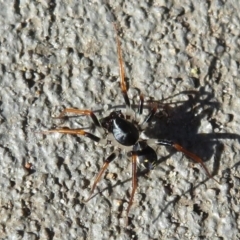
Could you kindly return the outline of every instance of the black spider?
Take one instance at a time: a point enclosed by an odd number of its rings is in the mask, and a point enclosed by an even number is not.
[[[157,110],[157,106],[153,105],[148,115],[143,120],[140,124],[138,120],[142,115],[144,103],[144,99],[142,94],[140,94],[140,100],[137,112],[135,114],[131,107],[127,91],[125,79],[121,48],[120,47],[120,41],[117,36],[116,40],[120,73],[120,82],[121,90],[126,106],[126,112],[124,115],[120,110],[116,111],[112,111],[109,116],[105,117],[99,121],[93,111],[89,110],[84,110],[69,108],[65,109],[57,118],[63,118],[66,113],[71,113],[83,115],[89,115],[102,136],[102,138],[85,131],[82,129],[65,129],[67,128],[49,130],[42,133],[52,133],[56,132],[66,134],[73,134],[86,136],[92,140],[101,144],[106,145],[110,143],[115,146],[115,150],[104,160],[104,163],[97,176],[93,184],[90,196],[86,201],[90,200],[98,182],[110,163],[117,158],[122,149],[129,150],[129,154],[132,159],[132,190],[127,210],[127,222],[128,220],[128,215],[133,202],[134,195],[137,187],[137,162],[143,166],[149,171],[153,169],[157,159],[156,151],[148,145],[163,145],[172,147],[178,151],[182,152],[187,156],[197,163],[200,163],[210,178],[213,178],[201,159],[178,144],[168,140],[162,139],[151,139],[145,140],[141,138],[141,134],[147,126],[150,121],[151,121]]]

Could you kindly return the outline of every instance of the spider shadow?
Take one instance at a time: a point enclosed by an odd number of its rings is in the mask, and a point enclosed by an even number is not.
[[[213,175],[217,174],[218,170],[219,170],[221,155],[225,146],[218,140],[223,139],[227,139],[238,140],[240,143],[240,135],[232,133],[227,133],[213,132],[217,129],[220,130],[221,126],[216,120],[214,115],[219,108],[220,110],[220,104],[214,100],[214,96],[203,89],[202,87],[199,91],[185,91],[178,94],[178,95],[183,94],[188,96],[188,100],[180,102],[171,102],[170,104],[166,104],[163,110],[158,112],[152,122],[146,130],[145,133],[148,138],[159,139],[167,139],[179,144],[188,150],[201,157],[204,162],[208,161],[214,154],[214,166]],[[203,120],[205,123],[205,129],[211,129],[212,133],[199,133]],[[170,148],[167,148],[169,152],[173,154],[176,151]],[[160,104],[160,108],[165,105],[161,102],[156,101],[154,102]],[[234,116],[230,115],[229,118],[229,122],[233,121]],[[161,160],[156,164],[161,164]],[[175,107],[171,107],[174,103]]]
[[[216,120],[214,115],[220,107],[220,104],[214,100],[214,96],[201,88],[199,92],[193,91],[186,91],[179,93],[188,96],[188,100],[181,102],[175,102],[172,108],[172,102],[164,106],[163,102],[169,99],[166,99],[160,102],[154,101],[156,103],[160,105],[160,111],[155,116],[152,123],[146,130],[145,133],[147,137],[155,139],[167,139],[179,144],[185,148],[198,156],[205,162],[210,160],[214,156],[213,170],[209,170],[213,176],[218,174],[220,167],[222,154],[224,149],[224,144],[219,140],[227,139],[238,140],[240,143],[240,135],[232,133],[227,133],[215,132],[215,130],[221,130],[221,126]],[[176,196],[173,200],[165,205],[153,223],[156,222],[161,215],[170,205],[179,201],[180,197]],[[158,169],[158,166],[176,152],[176,150],[167,147],[169,155],[158,160],[156,170]],[[183,195],[187,194],[209,179],[206,176],[206,180],[186,191]],[[211,133],[204,133],[204,128],[211,129]],[[203,128],[203,132],[200,132],[202,122],[207,125]],[[229,122],[233,121],[234,116],[230,115],[229,118]],[[198,171],[195,167],[194,171]],[[236,164],[232,166],[235,167]]]

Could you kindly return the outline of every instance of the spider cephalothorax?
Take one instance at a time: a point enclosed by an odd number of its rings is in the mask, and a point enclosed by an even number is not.
[[[125,119],[123,114],[119,111],[113,111],[109,116],[104,118],[100,121],[103,128],[105,128],[108,132],[113,134],[114,137],[117,142],[124,146],[131,146],[135,144],[138,141],[140,133],[135,124]]]
[[[197,163],[201,164],[208,176],[212,178],[212,175],[211,175],[201,159],[197,156],[176,143],[165,139],[156,139],[144,140],[139,137],[142,131],[152,119],[157,110],[157,106],[155,105],[151,108],[148,114],[140,125],[138,122],[131,114],[133,110],[130,105],[130,101],[128,97],[126,84],[124,74],[124,70],[119,38],[117,36],[117,46],[120,74],[120,82],[121,90],[126,106],[126,117],[120,110],[111,112],[110,114],[99,121],[93,111],[89,110],[84,110],[69,108],[63,111],[58,118],[63,118],[66,113],[71,113],[90,116],[94,124],[99,131],[101,137],[97,136],[82,129],[65,129],[67,128],[49,130],[43,133],[49,133],[56,132],[68,134],[76,134],[85,136],[96,142],[107,143],[106,139],[108,134],[112,134],[114,139],[117,141],[120,146],[115,146],[115,149],[108,157],[104,158],[104,162],[93,184],[90,196],[86,201],[90,200],[98,182],[100,181],[102,175],[112,161],[118,158],[119,153],[124,149],[131,149],[129,154],[132,160],[132,190],[127,210],[127,217],[131,206],[132,205],[134,196],[137,186],[137,162],[148,170],[152,170],[157,160],[157,155],[154,149],[149,145],[162,145],[171,147],[183,153]],[[142,115],[144,102],[143,95],[140,94],[140,100],[137,114],[138,116]]]

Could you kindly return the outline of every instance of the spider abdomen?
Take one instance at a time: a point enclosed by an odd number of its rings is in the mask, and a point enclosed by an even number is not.
[[[135,144],[138,141],[139,137],[139,132],[137,128],[134,124],[130,122],[125,119],[118,117],[116,117],[113,121],[113,127],[112,131],[113,135],[116,140],[116,141],[125,146],[131,146]]]

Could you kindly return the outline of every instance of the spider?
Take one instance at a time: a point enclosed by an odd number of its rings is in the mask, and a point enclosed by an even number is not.
[[[120,87],[125,102],[126,108],[125,114],[120,110],[113,111],[107,116],[99,120],[93,111],[71,108],[67,108],[62,111],[59,116],[54,118],[60,119],[64,117],[67,113],[89,116],[96,127],[101,136],[99,137],[82,129],[71,129],[65,128],[48,130],[41,133],[57,133],[79,135],[85,136],[98,143],[105,146],[109,144],[115,146],[115,150],[107,157],[105,158],[102,166],[93,183],[91,190],[90,195],[85,202],[87,202],[91,199],[95,189],[103,174],[111,162],[118,158],[119,155],[122,150],[127,150],[132,162],[132,189],[126,213],[126,225],[128,225],[128,217],[130,209],[133,203],[135,192],[137,188],[137,164],[142,165],[147,171],[151,171],[154,167],[157,161],[157,155],[155,150],[149,145],[162,145],[174,148],[176,150],[184,154],[195,162],[200,164],[205,171],[207,176],[214,179],[200,157],[191,152],[190,152],[178,144],[166,139],[143,139],[141,136],[148,124],[152,119],[157,111],[157,107],[156,104],[152,106],[148,114],[140,124],[138,120],[143,115],[144,98],[141,93],[139,97],[140,99],[137,112],[135,112],[131,106],[127,91],[128,90],[126,85],[122,52],[118,35],[116,34],[116,40],[120,79]],[[114,24],[115,31],[118,32],[116,27]]]

